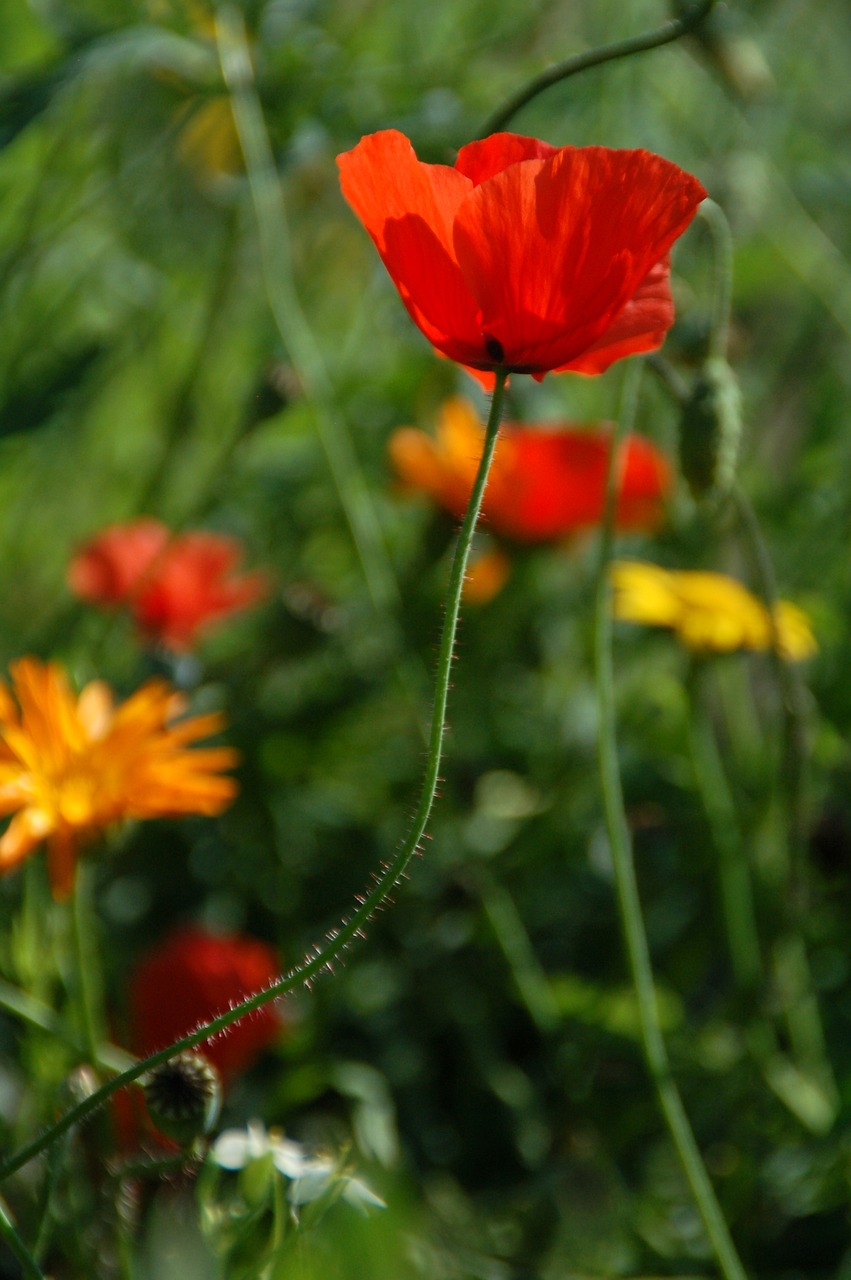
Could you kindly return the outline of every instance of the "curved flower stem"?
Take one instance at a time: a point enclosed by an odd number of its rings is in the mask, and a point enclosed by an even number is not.
[[[606,826],[609,839],[622,932],[637,1003],[642,1045],[661,1111],[693,1195],[720,1270],[726,1280],[745,1280],[746,1274],[739,1259],[698,1148],[672,1074],[662,1033],[647,937],[643,919],[624,804],[617,751],[608,573],[612,550],[618,481],[617,466],[618,445],[626,414],[620,414],[620,425],[614,428],[609,458],[606,510],[602,528],[594,616],[595,681],[599,724],[598,753]],[[623,399],[634,401],[637,382],[630,378]]]
[[[45,1280],[44,1274],[16,1231],[9,1217],[5,1204],[0,1199],[0,1235],[11,1252],[17,1259],[21,1267],[22,1274],[26,1280]]]
[[[808,795],[809,732],[805,686],[794,663],[785,658],[778,647],[776,627],[770,656],[782,706],[783,734],[779,787],[785,820],[777,826],[777,839],[783,841],[781,862],[787,867],[788,880],[783,896],[786,933],[774,943],[774,963],[779,992],[796,1058],[813,1073],[835,1115],[838,1091],[827,1048],[804,939],[799,925],[809,905],[805,855],[808,827]],[[743,488],[734,484],[730,497],[753,569],[758,592],[773,621],[778,597],[773,564],[756,514]]]
[[[488,118],[478,136],[483,137],[503,129],[520,110],[546,89],[584,70],[668,44],[697,28],[713,8],[715,0],[701,0],[680,17],[672,19],[652,31],[601,46],[573,56],[553,66],[533,79]]]
[[[466,567],[498,435],[507,372],[498,369],[485,436],[484,449],[457,542],[450,571],[446,611],[440,641],[433,708],[425,774],[416,811],[406,838],[393,858],[374,877],[369,889],[357,899],[357,908],[327,935],[326,943],[315,946],[305,959],[274,983],[156,1053],[138,1061],[106,1083],[0,1165],[0,1181],[37,1156],[71,1128],[91,1115],[117,1090],[139,1079],[154,1067],[215,1034],[253,1010],[330,970],[341,953],[359,936],[375,911],[386,901],[419,848],[432,808],[439,778],[452,661]]]
[[[726,215],[719,204],[707,196],[698,208],[698,215],[706,224],[712,239],[714,258],[714,292],[708,354],[710,358],[726,359],[729,339],[733,278],[733,237]]]

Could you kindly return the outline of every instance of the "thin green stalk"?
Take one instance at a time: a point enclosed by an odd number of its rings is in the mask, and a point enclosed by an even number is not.
[[[714,262],[714,292],[708,354],[710,358],[726,359],[729,341],[733,278],[733,239],[729,223],[723,209],[713,199],[705,198],[698,209],[698,215],[706,224],[712,238]]]
[[[222,74],[231,96],[234,118],[244,158],[255,211],[267,294],[272,314],[297,375],[315,409],[317,432],[363,568],[372,601],[378,611],[399,603],[396,583],[390,570],[381,533],[348,429],[334,402],[331,377],[300,304],[293,275],[289,230],[279,179],[254,82],[253,71],[242,15],[233,7],[223,7],[217,10],[216,29]]]
[[[85,1048],[90,1063],[97,1061],[100,1046],[105,1039],[104,1028],[103,995],[98,972],[96,942],[97,934],[95,917],[91,901],[91,879],[86,866],[81,863],[77,868],[74,888],[70,904],[75,972],[75,993]]]
[[[546,89],[584,70],[668,44],[675,41],[696,28],[708,15],[716,0],[700,0],[680,17],[672,19],[652,31],[601,46],[573,56],[551,67],[530,81],[488,118],[478,136],[483,137],[503,129],[520,110]]]
[[[79,1038],[63,1021],[50,1006],[3,979],[0,979],[0,1008],[15,1017],[61,1041],[82,1054],[84,1050]],[[114,1044],[102,1042],[97,1045],[93,1063],[113,1071],[121,1071],[134,1061],[131,1056]]]
[[[421,842],[432,808],[439,779],[451,669],[466,567],[497,440],[507,374],[498,370],[486,429],[483,453],[455,549],[450,572],[446,609],[440,643],[426,768],[417,808],[407,835],[396,854],[375,877],[366,893],[358,898],[356,909],[327,935],[326,943],[317,945],[305,959],[276,982],[201,1026],[166,1048],[139,1061],[110,1080],[0,1165],[0,1181],[29,1162],[75,1125],[86,1119],[117,1091],[184,1049],[191,1048],[255,1009],[330,970],[338,957],[356,938],[363,936],[364,927],[401,879]]]
[[[0,1199],[0,1235],[9,1249],[18,1260],[25,1280],[46,1280],[43,1272],[13,1226],[4,1203]]]
[[[547,976],[536,955],[521,915],[512,897],[500,882],[484,867],[477,867],[472,877],[494,935],[507,962],[519,994],[533,1022],[543,1034],[551,1033],[560,1023],[560,1012]]]
[[[752,993],[759,987],[764,977],[749,865],[732,794],[713,729],[700,704],[697,672],[693,670],[688,683],[689,705],[688,729],[694,781],[716,850],[723,917],[734,983],[740,993]]]
[[[638,1009],[640,1031],[645,1058],[663,1116],[697,1206],[718,1265],[725,1280],[745,1280],[746,1274],[741,1264],[701,1156],[672,1074],[662,1033],[648,944],[635,872],[630,833],[625,812],[617,751],[609,587],[609,570],[614,538],[614,517],[618,485],[617,458],[620,433],[627,426],[622,420],[613,432],[608,470],[606,511],[601,533],[594,617],[595,682],[599,725],[598,752],[606,827],[610,845],[621,926]],[[634,380],[627,385],[630,398],[635,399]]]

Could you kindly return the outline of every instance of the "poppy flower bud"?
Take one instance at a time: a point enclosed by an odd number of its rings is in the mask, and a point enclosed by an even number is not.
[[[203,1054],[188,1049],[150,1071],[144,1087],[145,1102],[151,1120],[165,1135],[181,1145],[187,1145],[195,1139],[209,1132],[218,1118],[221,1102],[221,1082],[218,1072]]]
[[[712,357],[706,360],[688,398],[682,408],[679,439],[681,470],[696,500],[727,493],[733,481],[742,427],[741,397],[738,382],[728,362],[724,359]]]

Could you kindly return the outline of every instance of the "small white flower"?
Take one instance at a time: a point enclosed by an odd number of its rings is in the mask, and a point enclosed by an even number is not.
[[[318,1200],[337,1182],[343,1183],[342,1198],[365,1214],[371,1207],[385,1208],[386,1204],[360,1179],[344,1171],[339,1160],[330,1156],[316,1155],[309,1156],[302,1145],[274,1131],[268,1132],[260,1121],[251,1121],[245,1130],[233,1129],[223,1132],[212,1146],[210,1154],[219,1166],[230,1171],[237,1171],[256,1161],[270,1156],[276,1170],[291,1182],[286,1198],[296,1207]]]

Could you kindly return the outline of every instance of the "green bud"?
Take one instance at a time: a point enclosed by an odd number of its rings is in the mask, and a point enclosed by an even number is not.
[[[733,482],[742,429],[742,406],[738,382],[728,362],[722,358],[710,357],[705,362],[681,413],[679,441],[681,470],[696,500],[727,493]]]
[[[188,1049],[149,1072],[144,1088],[145,1102],[150,1119],[162,1133],[182,1145],[186,1145],[210,1131],[218,1119],[221,1103],[221,1081],[216,1069],[202,1053]]]

